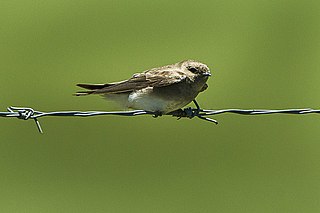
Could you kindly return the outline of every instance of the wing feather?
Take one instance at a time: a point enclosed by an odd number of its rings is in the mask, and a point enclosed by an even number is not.
[[[124,93],[149,87],[163,87],[178,83],[185,80],[188,77],[184,73],[176,69],[171,69],[173,68],[169,67],[165,70],[153,69],[149,70],[142,73],[135,74],[129,79],[124,81],[107,84],[78,84],[77,86],[87,89],[89,89],[88,94],[94,94],[113,93],[115,94],[120,93]]]

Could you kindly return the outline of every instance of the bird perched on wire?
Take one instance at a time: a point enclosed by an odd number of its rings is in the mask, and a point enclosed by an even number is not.
[[[193,60],[185,60],[174,64],[151,69],[143,72],[134,74],[132,77],[126,80],[118,82],[102,84],[77,84],[77,86],[88,90],[84,91],[80,91],[75,94],[77,96],[81,96],[93,94],[101,95],[108,99],[115,101],[128,108],[137,109],[153,112],[157,115],[168,114],[181,109],[183,107],[193,101],[197,104],[195,99],[199,93],[207,89],[208,85],[206,83],[211,74],[207,65]]]

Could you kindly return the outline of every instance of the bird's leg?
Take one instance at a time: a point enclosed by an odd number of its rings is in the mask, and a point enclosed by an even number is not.
[[[196,107],[196,111],[194,112],[195,116],[197,116],[201,110],[200,106],[199,105],[195,99],[194,98],[193,103],[194,103]]]

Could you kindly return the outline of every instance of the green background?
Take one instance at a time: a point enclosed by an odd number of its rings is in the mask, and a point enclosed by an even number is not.
[[[216,125],[197,119],[176,119],[169,116],[154,119],[150,116],[128,117],[109,116],[84,118],[72,117],[45,117],[40,119],[45,134],[38,133],[33,121],[25,121],[0,117],[0,212],[127,212],[236,212],[320,212],[320,115],[282,115],[248,116],[224,114],[213,117],[221,123]],[[198,102],[206,109],[242,108],[249,109],[266,109],[319,107],[320,60],[320,1],[249,0],[241,1],[116,1],[14,0],[4,1],[0,2],[0,101],[0,111],[5,111],[7,106],[28,106],[41,111],[78,110],[118,110],[117,106],[98,97],[75,97],[70,95],[76,91],[75,83],[102,83],[126,79],[134,73],[158,66],[174,63],[184,59],[194,59],[204,62],[211,68],[213,75],[209,80],[209,89],[198,97]]]

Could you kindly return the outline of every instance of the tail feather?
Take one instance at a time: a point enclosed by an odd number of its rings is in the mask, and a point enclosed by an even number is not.
[[[111,86],[113,84],[83,84],[81,83],[76,85],[79,87],[84,88],[90,90],[95,90],[100,89]]]
[[[84,96],[89,95],[95,92],[96,91],[91,90],[89,91],[79,91],[72,95],[79,96]]]
[[[94,94],[97,90],[105,88],[110,86],[113,84],[85,84],[79,83],[81,84],[77,84],[77,86],[88,90],[86,91],[79,91],[74,94],[76,96],[84,96],[92,94]]]

